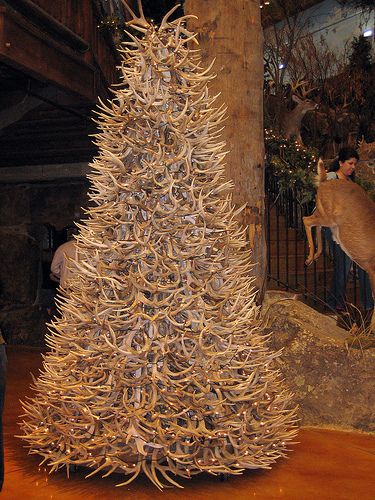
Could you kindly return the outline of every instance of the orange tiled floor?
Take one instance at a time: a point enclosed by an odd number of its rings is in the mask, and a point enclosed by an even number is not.
[[[173,500],[244,500],[250,499],[269,500],[273,499],[304,500],[375,500],[375,436],[316,429],[302,429],[299,435],[300,444],[294,446],[294,450],[289,459],[280,461],[269,471],[248,471],[243,476],[233,477],[224,483],[210,476],[202,475],[184,483],[185,489],[170,489],[160,492],[142,477],[132,485],[122,488],[115,488],[116,480],[114,476],[105,479],[93,478],[85,480],[83,472],[77,472],[67,479],[63,471],[50,476],[45,469],[38,467],[39,458],[35,456],[28,456],[22,442],[13,435],[19,432],[17,424],[20,413],[19,399],[30,393],[29,386],[31,378],[29,372],[37,373],[40,363],[40,354],[36,350],[19,347],[8,347],[9,365],[7,395],[4,419],[5,443],[5,457],[6,475],[1,500],[36,499],[85,500],[90,499]]]

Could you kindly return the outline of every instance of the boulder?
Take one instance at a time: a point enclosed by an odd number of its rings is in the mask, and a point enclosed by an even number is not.
[[[332,426],[341,428],[375,432],[375,348],[363,349],[348,348],[345,341],[350,333],[336,326],[335,318],[320,313],[305,304],[293,294],[277,291],[268,291],[262,307],[262,312],[266,327],[266,332],[271,332],[271,345],[275,350],[283,349],[278,362],[280,370],[299,407],[300,424],[304,426]]]

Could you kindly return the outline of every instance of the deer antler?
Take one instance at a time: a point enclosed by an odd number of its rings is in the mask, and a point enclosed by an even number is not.
[[[353,103],[354,99],[352,96],[349,100],[349,96],[348,93],[345,93],[341,107],[341,110],[345,110]]]
[[[126,9],[131,15],[133,19],[131,21],[127,22],[127,24],[133,26],[137,29],[142,32],[146,32],[146,30],[150,27],[150,23],[147,21],[144,15],[143,8],[141,0],[137,0],[137,2],[139,13],[139,17],[137,17],[133,10],[130,7],[127,3],[126,0],[121,0],[123,4]]]
[[[313,87],[307,88],[307,86],[311,84],[306,80],[302,80],[298,78],[297,81],[291,83],[290,85],[292,94],[297,94],[297,92],[299,93],[302,98],[307,98],[308,94],[309,94],[318,87]]]
[[[168,20],[171,15],[179,8],[181,4],[177,4],[167,12],[163,18],[161,23],[160,25],[160,29],[162,29],[166,28],[168,24]]]

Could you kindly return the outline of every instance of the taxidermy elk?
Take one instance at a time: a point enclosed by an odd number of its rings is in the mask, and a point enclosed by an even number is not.
[[[330,228],[334,239],[346,254],[364,270],[368,273],[373,296],[375,296],[375,204],[357,183],[341,179],[326,181],[327,176],[322,160],[318,161],[318,181],[319,185],[316,198],[316,208],[313,214],[303,219],[309,247],[309,254],[305,263],[309,265],[319,257],[322,252],[322,245],[321,226]],[[315,250],[312,234],[312,227],[317,227],[317,249]],[[370,330],[375,333],[375,314],[373,312]]]

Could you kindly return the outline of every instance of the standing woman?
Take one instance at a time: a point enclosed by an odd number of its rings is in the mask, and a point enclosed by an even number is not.
[[[333,239],[331,230],[326,229],[325,233],[327,241],[329,242],[333,263],[333,278],[327,300],[328,304],[331,309],[340,313],[346,311],[345,302],[345,293],[348,276],[352,263],[350,258]],[[327,180],[338,179],[345,180],[349,182],[353,182],[355,177],[355,170],[359,157],[357,150],[347,147],[340,150],[337,158],[332,164],[327,175]],[[374,306],[369,279],[367,273],[358,267],[358,275],[360,286],[360,294],[362,307],[365,313],[365,317],[372,312]]]

